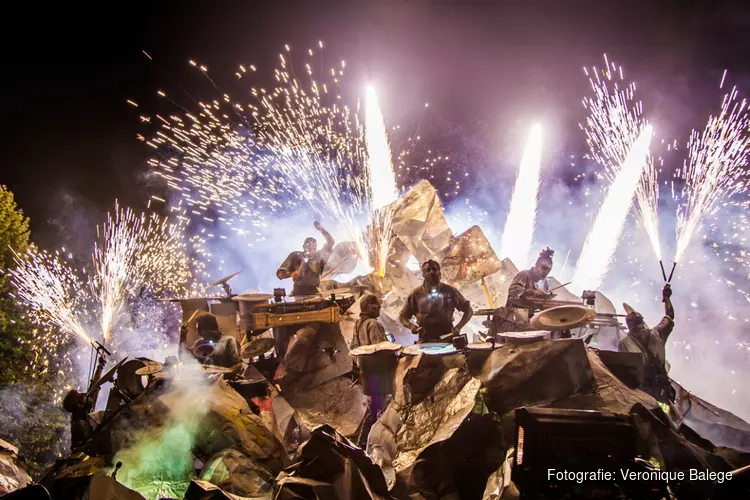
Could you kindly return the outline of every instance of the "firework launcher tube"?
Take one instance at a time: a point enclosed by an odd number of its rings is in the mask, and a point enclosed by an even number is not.
[[[664,281],[666,283],[667,281],[668,283],[667,278],[663,264],[663,260],[659,260],[659,262]]]
[[[668,280],[667,278],[667,283],[670,283],[675,269],[676,268],[677,262],[673,262],[673,266],[669,275]]]

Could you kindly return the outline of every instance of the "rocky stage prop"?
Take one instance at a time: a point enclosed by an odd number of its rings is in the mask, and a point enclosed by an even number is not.
[[[14,446],[0,438],[0,495],[8,493],[27,486],[32,482],[31,478],[28,474],[18,462],[18,449]]]
[[[442,254],[450,244],[452,233],[443,213],[443,209],[434,187],[427,180],[423,180],[414,186],[404,195],[390,206],[393,211],[392,230],[396,236],[420,263]]]
[[[676,392],[675,405],[677,418],[715,446],[727,447],[750,453],[750,424],[730,412],[717,407],[697,396],[690,393],[677,382],[671,381]]]
[[[457,237],[453,238],[440,263],[443,281],[460,289],[463,286],[478,282],[484,278],[500,271],[503,267],[480,227],[475,225]]]
[[[350,372],[353,366],[351,358],[348,354],[348,347],[345,341],[338,323],[308,323],[299,328],[289,343],[285,357],[280,363],[274,378],[284,388],[299,391],[314,387]]]
[[[311,500],[346,500],[351,499],[374,500],[387,500],[391,498],[381,470],[363,452],[330,426],[324,425],[313,429],[310,439],[299,448],[293,460],[294,465],[278,475],[273,499],[280,500],[306,499]]]

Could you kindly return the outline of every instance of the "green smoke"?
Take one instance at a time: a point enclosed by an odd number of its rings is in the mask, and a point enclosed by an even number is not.
[[[194,474],[194,458],[191,452],[195,441],[196,425],[181,421],[177,421],[150,437],[144,436],[136,445],[117,454],[116,461],[122,462],[122,467],[116,478],[126,486],[137,491],[150,500],[156,500],[163,497],[182,498]]]

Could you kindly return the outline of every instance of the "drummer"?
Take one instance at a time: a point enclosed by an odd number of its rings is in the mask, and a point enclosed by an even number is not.
[[[367,294],[360,300],[360,318],[355,322],[354,333],[351,343],[349,347],[351,351],[359,346],[376,344],[387,340],[385,329],[377,320],[379,316],[381,308],[381,300],[377,295]]]
[[[419,342],[438,342],[446,335],[458,335],[461,329],[466,325],[474,314],[469,301],[455,288],[440,281],[441,277],[440,265],[435,260],[428,260],[422,264],[421,268],[424,281],[422,285],[413,290],[408,297],[399,317],[400,323],[414,334],[419,335]],[[455,309],[462,312],[463,316],[454,328],[453,324],[453,317]],[[410,321],[416,315],[417,325]]]
[[[377,344],[387,341],[385,329],[377,320],[381,309],[381,301],[379,297],[368,293],[360,300],[361,315],[355,324],[354,333],[350,346],[350,351],[362,346]],[[382,413],[390,398],[390,394],[379,389],[377,393],[367,396],[367,406],[358,437],[357,442],[361,448],[365,450],[371,428]],[[353,357],[355,364],[357,358]]]
[[[207,358],[201,360],[203,363],[232,369],[235,375],[239,375],[242,371],[243,366],[238,341],[232,336],[224,333],[220,330],[216,316],[206,312],[199,315],[196,319],[197,329],[199,338],[188,351],[194,352],[197,347],[209,343],[213,348],[212,354]],[[187,323],[182,325],[180,336],[179,353],[184,352],[188,328]]]
[[[327,260],[333,251],[334,239],[322,226],[319,222],[315,220],[314,227],[325,237],[326,243],[321,251],[317,251],[317,240],[311,236],[304,240],[302,251],[292,251],[276,272],[278,279],[282,280],[292,278],[293,284],[292,295],[314,295],[319,293],[318,288],[320,284],[320,279]]]
[[[497,320],[502,324],[497,331],[521,331],[528,330],[530,320],[535,310],[541,309],[536,301],[548,299],[552,296],[546,291],[547,285],[546,279],[552,269],[554,250],[547,248],[541,251],[535,264],[531,269],[521,271],[515,275],[509,288],[506,305],[498,311]],[[544,283],[540,289],[539,282]]]

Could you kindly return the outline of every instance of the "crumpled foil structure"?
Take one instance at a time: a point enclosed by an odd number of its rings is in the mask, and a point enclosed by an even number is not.
[[[393,210],[392,229],[396,236],[413,255],[421,262],[442,254],[450,244],[452,232],[444,216],[443,209],[434,187],[427,180],[422,180],[414,186],[404,195],[390,206]]]
[[[446,282],[457,287],[474,283],[501,270],[502,265],[480,227],[475,225],[452,240],[442,259],[441,265],[442,277]]]
[[[279,475],[274,492],[274,499],[279,500],[305,499],[312,500],[345,499],[386,500],[391,498],[381,471],[363,452],[330,426],[323,425],[313,429],[310,439],[299,448],[293,460],[294,465]]]
[[[30,476],[26,472],[18,463],[18,449],[14,446],[0,438],[0,495],[11,492],[29,485],[32,481]]]

